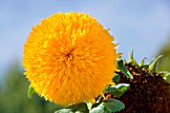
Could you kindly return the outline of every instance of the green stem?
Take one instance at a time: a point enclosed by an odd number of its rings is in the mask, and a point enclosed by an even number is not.
[[[103,98],[101,95],[100,95],[96,102],[97,103],[101,103]]]

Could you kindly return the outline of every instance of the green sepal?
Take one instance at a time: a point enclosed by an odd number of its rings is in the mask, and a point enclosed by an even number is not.
[[[108,109],[111,113],[113,113],[123,110],[125,107],[124,103],[116,99],[109,99],[102,101],[107,105]]]
[[[156,67],[157,63],[162,56],[163,55],[160,55],[156,58],[152,59],[150,63],[149,64],[149,70],[154,71],[152,72],[156,72]]]
[[[119,69],[129,78],[133,79],[133,77],[131,73],[129,71],[124,64],[123,60],[119,59],[121,60],[118,60],[117,64]]]
[[[147,64],[146,64],[142,66],[142,68],[149,69],[149,65]]]
[[[108,108],[106,103],[104,102],[102,102],[102,103],[98,105],[99,106],[92,108],[94,109],[91,109],[89,113],[111,113]]]
[[[28,98],[33,98],[31,96],[35,93],[36,93],[32,86],[31,87],[31,83],[30,86],[29,86],[27,94]]]
[[[112,79],[113,82],[117,84],[118,84],[121,76],[120,74],[115,74],[113,78]]]
[[[132,51],[129,55],[129,63],[131,63],[133,65],[139,66],[138,65],[134,57],[134,49],[132,49]]]
[[[109,92],[110,93],[118,98],[119,98],[129,89],[130,85],[131,84],[122,83],[120,83],[114,86],[111,86],[107,87],[105,91],[104,90],[105,93]]]
[[[132,63],[134,60],[134,56],[133,58],[134,54],[134,49],[132,49],[131,53],[129,55],[129,63]]]
[[[144,57],[139,64],[140,67],[143,67],[144,66],[146,57]]]

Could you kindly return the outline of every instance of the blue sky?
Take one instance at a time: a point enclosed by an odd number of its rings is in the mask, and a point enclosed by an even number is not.
[[[123,58],[128,59],[128,53],[134,48],[135,52],[135,56],[138,61],[145,56],[150,60],[153,56],[157,54],[159,50],[165,43],[168,39],[168,35],[170,35],[170,0],[24,0],[0,0],[0,53],[1,51],[0,60],[0,77],[10,64],[17,61],[21,64],[21,60],[22,56],[23,46],[29,33],[34,25],[39,23],[41,19],[45,18],[56,12],[68,12],[72,11],[77,12],[82,12],[92,14],[90,15],[94,17],[106,28],[110,28],[110,33],[114,36],[117,43],[119,42],[118,51],[123,53]]]

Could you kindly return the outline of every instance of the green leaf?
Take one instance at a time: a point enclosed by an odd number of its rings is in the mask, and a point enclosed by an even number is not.
[[[36,93],[34,89],[32,87],[30,83],[30,86],[29,86],[27,94],[28,98],[32,98],[30,97],[35,93]]]
[[[115,75],[112,80],[114,83],[118,84],[121,76],[120,74],[115,74]]]
[[[133,76],[132,75],[126,67],[123,62],[124,61],[120,59],[119,61],[118,59],[117,65],[118,63],[118,68],[129,78],[133,79]]]
[[[79,103],[81,104],[77,104],[69,106],[66,108],[63,107],[63,108],[56,111],[53,113],[89,113],[89,111],[86,103]],[[61,107],[62,107],[62,106],[61,105]]]
[[[119,98],[129,89],[130,85],[125,83],[121,83],[119,84],[118,84],[114,86],[109,86],[105,91],[105,93],[109,92],[110,93],[118,98]]]
[[[108,108],[106,104],[107,103],[102,102],[101,104],[96,107],[95,107],[92,109],[91,109],[89,113],[111,113],[108,109]]]
[[[92,108],[96,107],[102,103],[94,103],[92,106]]]
[[[76,112],[88,113],[89,111],[89,110],[86,103],[79,103],[81,104],[76,104],[68,107],[68,109],[72,109],[72,111],[78,113]]]
[[[71,110],[73,109],[68,109],[64,108],[65,109],[61,109],[54,112],[55,113],[76,113]]]
[[[156,58],[152,59],[152,60],[149,65],[149,70],[154,71],[152,72],[156,72],[156,67],[157,63],[159,60],[163,55],[161,55]]]
[[[107,106],[110,112],[115,112],[123,110],[125,107],[124,103],[116,99],[107,99],[109,100],[105,100],[104,103],[106,103]]]

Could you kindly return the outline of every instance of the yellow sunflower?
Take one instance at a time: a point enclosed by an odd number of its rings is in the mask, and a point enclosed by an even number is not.
[[[109,33],[108,30],[104,29],[102,25],[97,22],[95,18],[91,17],[89,14],[77,13],[72,12],[70,13],[57,13],[47,18],[42,20],[39,24],[33,27],[30,33],[24,46],[23,59],[23,66],[27,72],[24,73],[28,79],[31,83],[34,89],[40,96],[44,96],[45,99],[52,101],[58,104],[74,104],[90,100],[98,96],[105,89],[106,85],[112,83],[112,79],[114,72],[116,69],[116,61],[119,55],[116,52],[115,48],[116,44],[113,43],[114,39]]]

